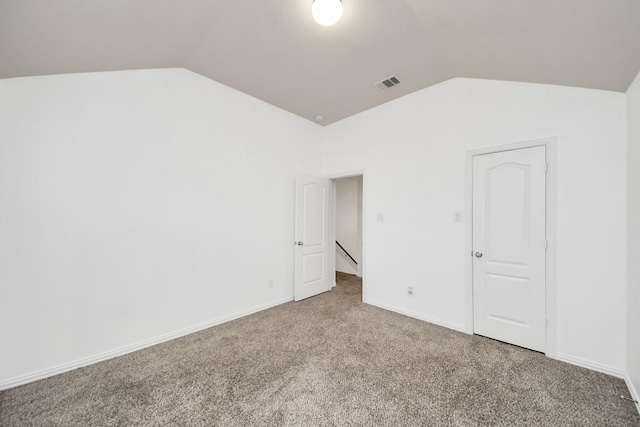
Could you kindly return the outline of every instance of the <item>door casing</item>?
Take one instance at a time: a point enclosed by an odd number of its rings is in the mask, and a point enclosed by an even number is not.
[[[556,351],[556,251],[556,184],[557,174],[556,153],[557,137],[546,138],[467,151],[466,157],[465,244],[465,311],[466,315],[465,330],[468,334],[473,334],[474,329],[473,310],[473,260],[472,256],[473,246],[473,160],[474,156],[533,147],[546,146],[546,152],[548,168],[546,176],[546,235],[548,243],[548,248],[546,252],[546,272],[545,276],[546,288],[546,308],[547,324],[545,340],[546,355],[555,359]]]

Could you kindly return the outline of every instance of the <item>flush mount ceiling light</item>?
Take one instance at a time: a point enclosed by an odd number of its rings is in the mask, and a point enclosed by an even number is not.
[[[312,16],[317,23],[324,26],[331,26],[338,22],[342,16],[343,8],[341,0],[313,0],[312,9]]]

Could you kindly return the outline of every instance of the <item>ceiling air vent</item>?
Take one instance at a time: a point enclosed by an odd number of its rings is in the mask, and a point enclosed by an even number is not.
[[[400,84],[401,82],[398,78],[398,77],[394,75],[387,78],[373,84],[380,90],[385,91],[391,88]]]

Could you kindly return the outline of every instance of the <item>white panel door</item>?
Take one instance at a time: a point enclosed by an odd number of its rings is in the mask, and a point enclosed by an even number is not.
[[[328,261],[329,261],[329,207],[330,181],[324,178],[305,176],[298,176],[296,180],[295,209],[295,279],[294,300],[298,301],[329,290],[330,288]]]
[[[545,297],[545,262],[546,240],[545,208],[546,200],[546,148],[542,146],[474,156],[473,162],[473,281],[474,333],[538,351],[545,352],[546,322]]]

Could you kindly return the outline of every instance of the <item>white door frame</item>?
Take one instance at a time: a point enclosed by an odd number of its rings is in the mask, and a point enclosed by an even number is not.
[[[330,211],[330,238],[333,243],[336,239],[335,232],[336,217],[335,206],[335,180],[344,178],[348,178],[358,176],[362,176],[362,206],[361,217],[362,228],[361,243],[362,247],[361,252],[361,259],[360,261],[362,265],[360,270],[362,277],[362,301],[367,303],[366,270],[366,232],[367,224],[366,220],[367,216],[366,200],[367,188],[366,169],[326,175],[325,178],[331,179],[332,185],[332,191]],[[336,258],[335,243],[330,246],[329,262],[330,274],[333,274],[335,279],[335,256]],[[335,286],[335,281],[331,286]]]
[[[472,256],[473,246],[473,156],[540,146],[546,147],[546,160],[548,167],[546,178],[546,236],[548,243],[548,248],[546,252],[546,271],[545,275],[546,289],[546,299],[545,303],[547,323],[545,343],[546,349],[545,353],[548,357],[555,358],[556,352],[556,197],[557,175],[557,137],[546,138],[467,151],[466,156],[466,172],[465,223],[465,283],[465,310],[466,314],[465,331],[469,334],[473,334],[474,329],[473,320],[473,260]]]

